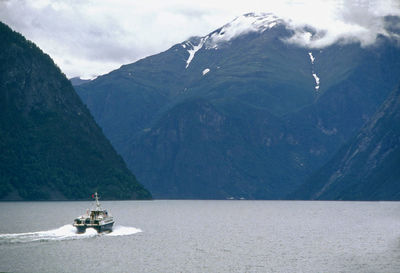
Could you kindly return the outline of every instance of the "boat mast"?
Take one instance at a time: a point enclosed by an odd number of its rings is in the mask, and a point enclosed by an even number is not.
[[[96,205],[97,208],[100,208],[100,204],[98,199],[98,195],[96,191],[95,193],[95,197]]]

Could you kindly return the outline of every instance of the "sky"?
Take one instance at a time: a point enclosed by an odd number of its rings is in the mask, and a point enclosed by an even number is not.
[[[400,0],[251,0],[240,1],[214,0],[190,1],[186,0],[0,0],[0,20],[38,45],[41,49],[52,57],[55,62],[68,77],[92,78],[109,72],[123,65],[166,50],[173,45],[184,41],[193,36],[204,36],[231,21],[236,17],[249,12],[271,12],[288,21],[294,29],[305,24],[310,25],[326,33],[323,39],[311,41],[300,32],[290,41],[309,47],[325,47],[341,38],[360,41],[364,46],[373,43],[378,34],[384,34],[383,17],[389,15],[400,15]]]

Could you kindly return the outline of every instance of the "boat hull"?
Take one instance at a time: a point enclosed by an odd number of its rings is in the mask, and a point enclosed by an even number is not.
[[[77,232],[80,233],[85,233],[87,228],[93,228],[99,233],[107,232],[111,232],[114,222],[113,222],[102,225],[93,225],[89,224],[81,225],[73,225],[77,228]]]

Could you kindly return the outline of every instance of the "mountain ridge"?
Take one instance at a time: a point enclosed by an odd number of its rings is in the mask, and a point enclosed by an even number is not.
[[[360,43],[339,43],[320,49],[303,47],[287,42],[294,34],[294,30],[282,21],[263,31],[249,31],[207,50],[205,38],[221,33],[222,27],[203,37],[196,37],[173,46],[166,51],[120,68],[89,83],[76,87],[78,93],[89,108],[111,141],[143,183],[150,188],[156,197],[181,198],[190,193],[193,198],[219,198],[280,199],[299,186],[314,171],[323,165],[372,115],[397,83],[400,73],[399,65],[400,57],[398,46],[388,37],[379,36],[376,45],[361,48]],[[199,185],[207,185],[201,196],[195,194]],[[305,26],[304,31],[313,35],[321,34]],[[206,136],[211,134],[211,127],[214,131],[214,139]],[[188,123],[187,116],[196,122]],[[219,119],[224,122],[211,122]]]
[[[289,197],[295,198],[308,199],[339,200],[399,200],[400,196],[400,174],[398,168],[400,161],[400,130],[398,124],[400,124],[400,84],[389,96],[371,119],[363,127],[354,138],[344,145],[334,157],[324,166],[319,170],[301,187],[293,194]]]
[[[122,158],[117,154],[96,123],[88,110],[83,104],[70,83],[48,55],[43,53],[38,47],[4,24],[0,22],[0,152],[0,200],[68,200],[87,199],[95,190],[100,191],[104,199],[150,199],[151,195],[136,179],[127,168]]]

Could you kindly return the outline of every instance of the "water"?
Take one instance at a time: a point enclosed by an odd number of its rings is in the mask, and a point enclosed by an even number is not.
[[[101,203],[115,216],[116,226],[112,233],[99,235],[92,229],[83,234],[76,234],[71,222],[77,216],[85,212],[91,203],[85,202],[9,202],[0,204],[0,272],[213,272],[375,272],[400,272],[400,202],[303,202],[281,201],[161,201],[126,201]]]

